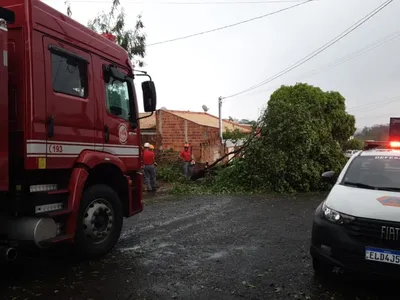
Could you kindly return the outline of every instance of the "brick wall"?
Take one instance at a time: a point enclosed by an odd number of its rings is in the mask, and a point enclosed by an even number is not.
[[[220,146],[218,142],[213,143],[212,141],[209,142],[201,143],[200,148],[201,146],[201,161],[203,162],[207,162],[211,163],[218,159],[222,150],[221,145]]]
[[[185,137],[184,120],[163,110],[158,110],[156,113],[156,120],[157,124],[156,126],[157,130],[156,137],[157,144],[157,148],[165,150],[168,149],[172,149],[176,150],[182,148],[185,141]]]
[[[184,142],[188,142],[191,146],[191,149],[196,162],[213,162],[219,155],[220,148],[219,129],[200,125],[174,115],[163,110],[159,110],[156,114],[157,125],[156,144],[157,149],[164,149],[162,150],[172,149],[175,151],[179,151],[183,149]]]

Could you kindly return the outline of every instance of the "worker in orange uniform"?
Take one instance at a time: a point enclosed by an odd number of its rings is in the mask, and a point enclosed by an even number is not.
[[[154,151],[155,147],[151,144],[150,145],[149,150],[153,152],[154,154]],[[155,187],[158,189],[159,187],[160,186],[156,183]],[[157,167],[157,163],[155,160],[154,165],[156,167]],[[155,171],[155,178],[157,178],[157,174]],[[156,179],[155,180],[156,182]]]
[[[154,146],[153,146],[149,144],[147,149],[146,147],[143,153],[143,158],[144,170],[145,176],[147,180],[146,181],[147,191],[156,191],[156,184],[155,163],[155,154],[153,150],[154,150]]]
[[[152,151],[154,154],[154,149],[155,149],[153,145],[151,144],[150,143],[149,150]],[[155,161],[154,163],[155,167],[157,167],[157,163]]]
[[[147,183],[148,179],[145,172],[144,171],[144,166],[143,159],[142,157],[142,162],[143,174],[144,184],[147,188]],[[144,144],[142,148],[143,153],[144,151],[149,149],[150,145],[151,144],[147,142],[145,143]]]
[[[193,161],[191,152],[189,148],[189,144],[185,143],[184,145],[184,149],[180,152],[180,157],[183,161],[184,173],[185,177],[188,178],[190,177],[190,173],[191,165]]]

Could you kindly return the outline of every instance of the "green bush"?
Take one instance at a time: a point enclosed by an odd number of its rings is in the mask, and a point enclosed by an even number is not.
[[[172,162],[168,164],[159,165],[156,170],[157,174],[157,179],[163,181],[171,183],[172,182],[182,181],[183,178],[184,180],[183,172],[183,168],[182,163],[176,162]]]
[[[362,150],[364,147],[364,142],[362,140],[355,138],[348,140],[343,146],[343,150]]]

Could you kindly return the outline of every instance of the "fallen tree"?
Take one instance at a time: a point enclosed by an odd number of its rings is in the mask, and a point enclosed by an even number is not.
[[[217,189],[249,191],[274,191],[278,192],[299,191],[314,191],[326,188],[320,181],[320,175],[323,171],[330,170],[340,171],[346,161],[341,148],[355,131],[355,118],[346,112],[345,98],[337,92],[324,92],[319,88],[304,84],[297,84],[293,86],[283,86],[274,92],[271,96],[266,110],[259,121],[261,135],[255,133],[246,141],[244,146],[233,152],[241,154],[231,162],[230,167],[221,169],[215,177],[213,183]],[[209,170],[215,167],[225,158],[222,158],[209,166]],[[205,170],[200,174],[193,174],[193,179],[203,176],[209,171]]]
[[[204,177],[210,173],[214,173],[213,171],[217,166],[224,168],[234,159],[242,156],[246,149],[254,140],[261,133],[258,129],[262,124],[262,118],[256,124],[251,134],[245,137],[245,141],[242,146],[241,146],[236,149],[225,154],[211,164],[206,163],[204,167],[198,169],[193,172],[190,177],[190,180],[194,181]],[[223,161],[232,154],[234,156],[226,162]],[[223,162],[222,167],[221,165],[222,161]]]

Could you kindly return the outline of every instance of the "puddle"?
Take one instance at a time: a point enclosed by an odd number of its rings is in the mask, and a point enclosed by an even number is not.
[[[209,256],[209,259],[219,259],[224,257],[228,255],[228,252],[224,250],[222,251],[216,252]]]

